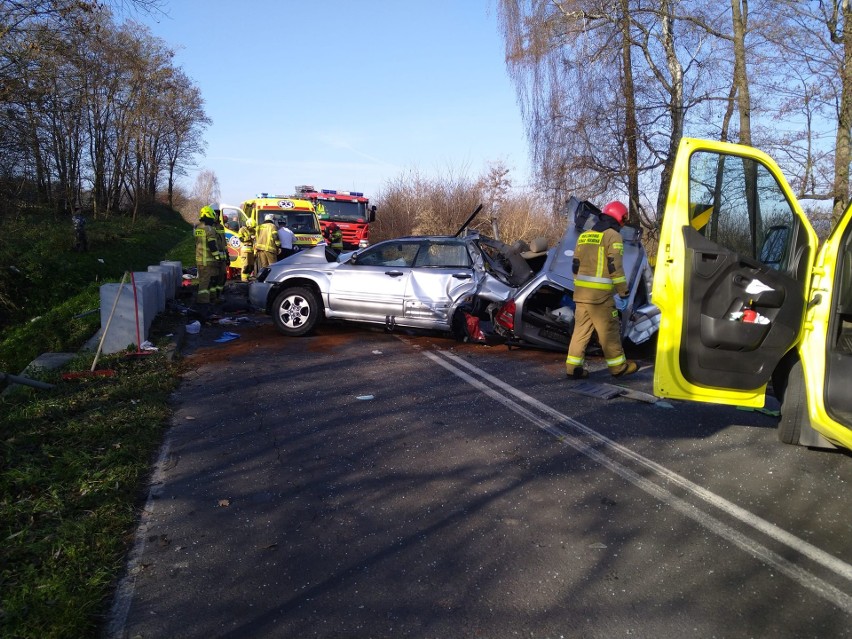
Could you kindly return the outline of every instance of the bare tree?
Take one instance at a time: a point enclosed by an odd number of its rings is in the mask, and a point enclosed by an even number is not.
[[[205,205],[215,203],[219,201],[221,196],[219,181],[214,171],[207,169],[203,169],[197,174],[192,191],[191,196],[195,208],[194,215],[194,220],[197,221],[200,208]]]

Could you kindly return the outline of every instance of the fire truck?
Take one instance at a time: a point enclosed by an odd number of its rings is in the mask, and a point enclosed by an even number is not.
[[[359,192],[323,189],[319,190],[310,185],[297,185],[296,190],[296,197],[310,200],[314,205],[323,230],[335,222],[342,232],[344,249],[355,249],[369,246],[369,223],[375,221],[376,206],[369,206],[369,199]]]

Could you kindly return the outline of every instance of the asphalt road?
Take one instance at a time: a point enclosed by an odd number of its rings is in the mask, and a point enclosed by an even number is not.
[[[107,636],[140,638],[215,637],[549,637],[852,637],[852,459],[848,454],[785,446],[776,441],[774,417],[757,412],[679,402],[652,404],[624,398],[602,399],[575,393],[558,354],[456,343],[450,339],[341,326],[323,326],[314,337],[282,338],[265,319],[248,324],[207,327],[187,345],[189,372],[174,399],[175,415],[154,478],[128,570],[113,607]],[[624,385],[651,393],[652,361]],[[611,382],[599,358],[590,381]],[[226,330],[240,335],[236,340],[215,342]]]

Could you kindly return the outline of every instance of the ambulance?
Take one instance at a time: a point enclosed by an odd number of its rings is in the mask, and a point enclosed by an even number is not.
[[[848,208],[822,245],[777,164],[765,153],[747,146],[685,138],[680,142],[662,224],[652,291],[653,302],[661,311],[654,377],[654,393],[660,397],[759,408],[764,406],[768,385],[781,403],[778,437],[783,443],[852,449],[852,223],[852,208]]]
[[[260,193],[253,198],[243,201],[238,209],[237,231],[250,218],[258,225],[263,222],[267,214],[271,214],[278,225],[283,222],[295,234],[294,247],[296,251],[314,247],[325,242],[321,232],[321,228],[312,203],[309,200],[265,193]],[[240,272],[244,261],[239,257],[241,245],[237,232],[232,231],[234,224],[229,222],[226,231],[231,268]],[[223,209],[223,224],[226,216]]]

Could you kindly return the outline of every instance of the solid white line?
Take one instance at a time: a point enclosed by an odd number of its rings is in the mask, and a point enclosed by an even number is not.
[[[740,532],[633,471],[582,440],[567,433],[557,425],[542,418],[513,400],[453,365],[454,363],[470,370],[505,392],[518,398],[561,423],[565,423],[598,443],[639,463],[663,478],[675,482],[687,491],[826,567],[834,573],[849,579],[852,569],[849,565],[785,531],[636,453],[505,383],[459,357],[439,350],[437,354],[425,350],[424,355],[450,372],[586,456],[596,461],[646,492],[762,561],[834,604],[848,614],[852,614],[852,597]]]

